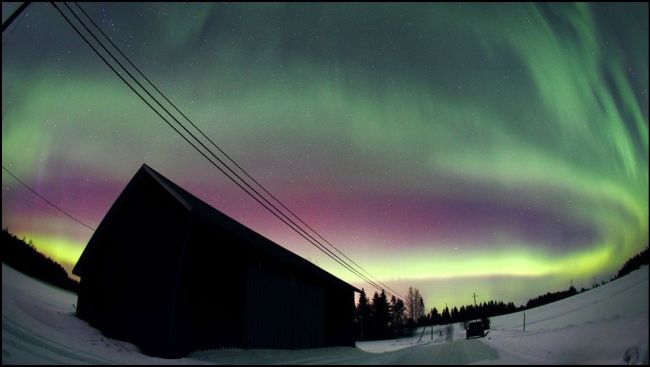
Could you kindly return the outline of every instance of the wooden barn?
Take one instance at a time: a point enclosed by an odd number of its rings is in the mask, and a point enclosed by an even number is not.
[[[145,354],[169,358],[178,358],[196,350],[225,347],[294,349],[333,346],[354,346],[353,326],[354,294],[357,289],[216,210],[144,164],[116,200],[87,245],[73,271],[80,279],[80,290],[78,294],[77,315],[110,337],[135,343]]]

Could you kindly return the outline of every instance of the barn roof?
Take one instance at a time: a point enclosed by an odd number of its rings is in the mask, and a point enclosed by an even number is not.
[[[336,285],[350,288],[359,293],[358,289],[308,261],[261,235],[224,214],[182,188],[144,163],[135,176],[144,174],[151,177],[180,203],[196,218],[208,224],[220,227],[245,240],[243,243],[269,256],[285,263],[315,277]],[[84,255],[83,253],[73,272],[78,275],[77,269],[83,268]],[[91,247],[92,237],[84,253]]]

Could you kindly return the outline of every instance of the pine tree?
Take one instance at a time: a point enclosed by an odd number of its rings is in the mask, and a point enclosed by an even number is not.
[[[404,303],[401,299],[397,299],[394,303],[395,298],[394,296],[391,300],[392,315],[393,325],[396,327],[401,327],[404,321],[404,316],[405,308]]]
[[[364,289],[362,288],[359,298],[358,304],[356,310],[356,315],[359,331],[359,340],[365,340],[366,336],[366,331],[368,328],[368,324],[370,321],[370,308],[366,294]]]
[[[383,288],[380,295],[375,292],[372,302],[371,311],[373,321],[372,323],[374,331],[374,336],[377,338],[384,338],[388,336],[389,332],[389,306],[386,295]]]
[[[393,295],[390,300],[389,307],[389,314],[390,326],[393,327],[396,325],[396,308],[397,298]]]
[[[448,324],[450,321],[450,312],[447,306],[445,308],[442,313],[441,318],[441,324]]]
[[[431,312],[432,322],[435,325],[440,324],[441,318],[441,317],[437,309],[434,307]]]

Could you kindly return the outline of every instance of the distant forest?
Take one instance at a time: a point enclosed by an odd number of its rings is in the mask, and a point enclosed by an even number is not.
[[[77,293],[79,283],[69,277],[66,271],[61,265],[37,251],[34,246],[31,240],[27,243],[20,239],[9,233],[7,229],[3,229],[1,237],[2,248],[1,257],[2,262],[23,273],[63,289]]]
[[[649,261],[648,252],[650,248],[646,247],[647,248],[640,253],[627,260],[623,266],[618,272],[616,279],[626,275],[631,272],[639,268],[644,265],[648,265]]]
[[[561,291],[549,293],[530,299],[527,303],[525,307],[520,307],[520,309],[529,309],[563,299],[588,290],[588,289],[583,288],[578,292],[572,285],[569,289]],[[648,249],[646,246],[646,249],[626,261],[615,277],[609,280],[611,281],[617,279],[628,274],[644,265],[648,265]],[[601,284],[594,282],[591,289],[607,283],[606,281],[602,281]]]
[[[369,299],[362,290],[355,312],[355,325],[357,340],[389,339],[412,334],[417,326],[432,325],[441,325],[480,319],[489,325],[489,317],[498,316],[536,307],[563,299],[588,290],[583,287],[579,292],[572,286],[566,290],[551,292],[532,298],[524,305],[517,307],[514,303],[492,300],[487,302],[444,309],[440,311],[434,308],[426,314],[424,302],[417,288],[410,287],[405,302],[392,296],[390,301],[383,290]],[[1,258],[2,262],[23,273],[53,285],[76,293],[79,286],[78,282],[70,278],[62,266],[36,250],[31,240],[27,243],[3,229]],[[648,247],[640,253],[627,260],[612,280],[622,277],[648,263]],[[594,289],[600,284],[593,284]],[[603,281],[600,285],[607,283]]]
[[[424,303],[417,288],[410,288],[406,302],[406,308],[402,300],[393,297],[388,301],[384,291],[380,293],[375,292],[371,300],[368,299],[364,290],[362,290],[356,310],[355,317],[355,324],[357,340],[369,340],[394,338],[407,335],[412,335],[417,326],[434,325],[443,325],[481,319],[489,328],[490,317],[512,313],[548,304],[589,290],[584,288],[578,291],[571,285],[568,289],[555,292],[551,292],[529,299],[525,305],[515,306],[513,302],[506,303],[494,300],[474,305],[466,305],[450,309],[446,307],[440,311],[434,308],[428,314],[424,314]],[[613,280],[621,277],[649,263],[648,254],[648,247],[645,250],[626,261]],[[592,289],[607,283],[603,280],[600,284],[594,283]]]

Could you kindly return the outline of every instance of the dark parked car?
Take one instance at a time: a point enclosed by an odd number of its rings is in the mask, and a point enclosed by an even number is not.
[[[466,330],[466,339],[472,338],[475,337],[483,337],[486,335],[485,332],[485,328],[482,321],[478,320],[479,321],[473,321],[469,322],[469,323]]]

